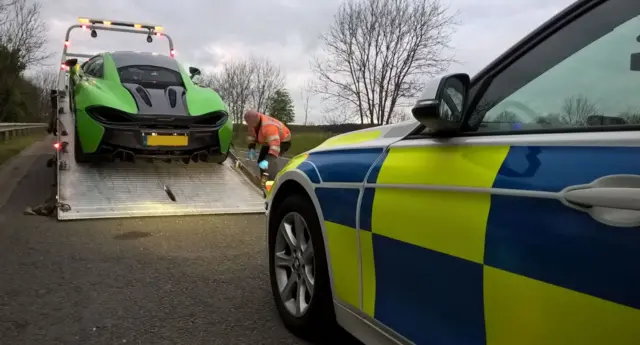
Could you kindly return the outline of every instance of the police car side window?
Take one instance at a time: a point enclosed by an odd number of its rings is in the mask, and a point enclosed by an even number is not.
[[[601,125],[603,130],[612,125],[640,125],[640,1],[610,0],[572,22],[531,50],[497,75],[480,98],[470,117],[469,130],[477,132],[496,132],[541,131],[583,128]]]

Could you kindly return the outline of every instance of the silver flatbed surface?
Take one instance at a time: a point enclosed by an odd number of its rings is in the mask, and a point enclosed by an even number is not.
[[[140,162],[133,163],[116,161],[111,163],[89,164],[76,164],[73,156],[74,134],[73,116],[69,110],[66,97],[59,100],[64,109],[64,113],[59,115],[59,133],[66,128],[69,135],[59,137],[59,141],[68,142],[66,153],[58,151],[58,160],[64,164],[58,166],[58,203],[62,206],[58,213],[58,220],[158,216],[230,214],[245,213],[260,213],[265,212],[264,200],[260,190],[235,168],[229,159],[222,164],[210,163],[197,163],[185,164],[181,162],[164,163],[159,161],[154,163]],[[176,200],[172,201],[166,191],[165,186],[172,192]]]

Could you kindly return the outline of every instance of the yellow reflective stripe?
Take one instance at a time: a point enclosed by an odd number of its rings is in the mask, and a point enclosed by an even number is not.
[[[278,146],[269,146],[269,149],[276,152],[280,152],[280,147]]]
[[[247,136],[246,140],[251,142],[256,140],[257,139],[253,136]]]
[[[296,169],[300,164],[308,158],[308,153],[302,153],[290,159],[286,165],[283,168],[276,176],[274,180],[286,172],[290,170]]]
[[[280,136],[276,135],[271,135],[273,136],[268,136],[266,139],[267,142],[269,142],[273,140],[279,140],[280,138]]]
[[[490,205],[490,194],[476,193],[465,193],[381,188],[376,190],[373,203],[372,222],[372,232],[398,240],[479,263],[483,263],[486,226]],[[384,162],[377,179],[377,183],[386,184],[408,184],[479,187],[490,188],[509,150],[509,146],[456,146],[452,147],[406,147],[392,148]],[[426,227],[415,225],[424,223],[427,219],[430,225]],[[464,210],[464,216],[460,217],[460,210]]]
[[[361,143],[377,139],[381,136],[382,132],[381,130],[367,130],[369,131],[356,132],[339,135],[328,139],[315,148],[325,148],[345,145],[349,145]]]
[[[484,266],[483,280],[485,285],[483,290],[486,337],[486,344],[509,344],[528,345],[551,344],[607,344],[636,345],[640,336],[640,310],[625,306],[567,289],[487,266]]]
[[[333,275],[333,281],[335,297],[344,302],[356,308],[359,308],[360,287],[359,280],[359,264],[357,247],[358,243],[357,233],[355,229],[331,222],[324,221],[328,245],[328,250],[330,258],[331,271]]]

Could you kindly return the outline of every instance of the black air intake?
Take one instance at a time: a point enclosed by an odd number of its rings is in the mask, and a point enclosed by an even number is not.
[[[194,116],[194,120],[193,125],[198,126],[212,126],[221,125],[228,119],[228,114],[224,111],[217,111],[209,113],[198,116]]]
[[[88,108],[87,112],[89,116],[100,122],[113,123],[130,123],[135,121],[127,114],[118,110],[107,107],[99,106],[97,107]]]
[[[175,90],[171,88],[170,87],[167,91],[170,106],[174,108],[176,107],[177,95],[177,94]]]
[[[140,86],[137,86],[135,89],[147,106],[152,107],[151,99],[150,98],[146,90]]]

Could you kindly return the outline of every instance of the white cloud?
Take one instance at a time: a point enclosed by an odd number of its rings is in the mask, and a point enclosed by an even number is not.
[[[312,1],[294,0],[235,0],[207,1],[203,0],[175,1],[142,0],[132,1],[121,0],[103,1],[94,0],[80,1],[60,0],[43,2],[43,16],[47,21],[51,50],[56,54],[51,60],[52,66],[57,66],[63,44],[65,31],[68,26],[77,23],[77,16],[92,16],[105,19],[133,21],[162,25],[174,39],[179,59],[187,65],[195,65],[204,70],[215,70],[225,61],[252,54],[269,58],[281,67],[287,76],[286,83],[295,101],[299,122],[303,116],[300,92],[306,80],[312,78],[309,68],[309,59],[320,47],[319,35],[327,29],[339,4],[339,0]],[[451,67],[451,71],[475,73],[530,31],[569,4],[572,0],[448,0],[451,10],[461,12],[457,19],[460,23],[451,41],[460,64]],[[169,50],[165,40],[157,39],[151,44],[146,43],[144,36],[127,35],[112,33],[99,33],[98,39],[91,39],[87,31],[72,34],[70,51],[96,52],[110,50],[139,50],[165,53]],[[310,119],[320,123],[322,116],[316,99]]]

